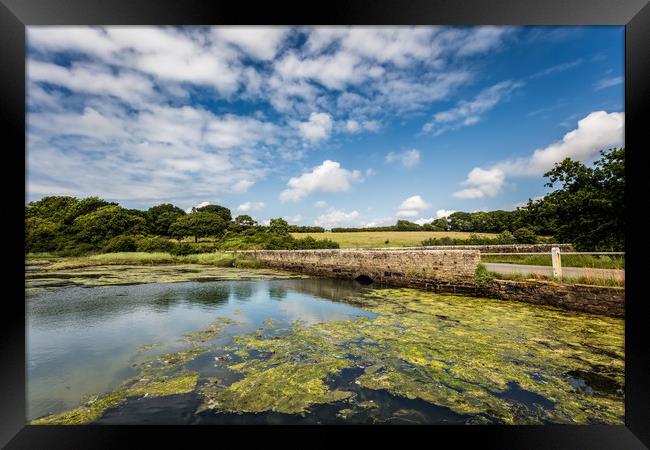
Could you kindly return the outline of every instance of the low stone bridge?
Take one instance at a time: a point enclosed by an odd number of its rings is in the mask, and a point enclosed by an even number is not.
[[[243,255],[258,259],[270,267],[306,273],[319,276],[354,279],[362,283],[376,282],[393,286],[414,287],[436,290],[448,287],[453,292],[461,292],[464,287],[471,288],[476,269],[480,262],[480,252],[476,250],[400,249],[342,249],[340,250],[262,250],[241,252]]]
[[[245,257],[255,258],[270,267],[325,277],[354,279],[362,283],[376,282],[383,285],[416,288],[434,291],[512,300],[541,305],[548,305],[578,311],[617,317],[624,317],[625,288],[588,285],[562,284],[549,281],[531,280],[518,281],[510,280],[494,280],[487,286],[477,286],[474,278],[476,269],[480,262],[480,251],[476,249],[453,249],[405,248],[401,249],[284,250],[255,250],[238,252]]]

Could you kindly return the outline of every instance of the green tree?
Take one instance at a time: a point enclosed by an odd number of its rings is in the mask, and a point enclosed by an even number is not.
[[[447,231],[449,229],[449,225],[448,221],[446,217],[445,217],[434,220],[431,224],[431,225],[443,231]]]
[[[61,229],[60,224],[51,221],[40,217],[30,217],[26,219],[26,226],[25,243],[27,252],[42,252],[53,251],[57,249],[61,235]]]
[[[625,199],[624,195],[625,181],[625,148],[618,148],[601,151],[601,157],[595,162],[593,167],[587,167],[583,163],[567,158],[544,175],[550,180],[546,184],[549,188],[560,184],[560,188],[548,194],[542,199],[534,202],[530,200],[528,209],[533,221],[540,227],[546,227],[553,230],[553,234],[559,241],[573,243],[579,251],[623,251],[625,246]]]
[[[76,218],[86,214],[88,214],[104,206],[111,205],[118,205],[115,203],[110,203],[98,197],[94,196],[92,197],[88,197],[73,204],[67,208],[67,213],[64,218],[63,222],[68,225],[73,223]]]
[[[182,209],[168,203],[151,207],[147,210],[145,215],[148,231],[152,234],[162,236],[171,236],[170,227],[178,218],[187,214]]]
[[[192,211],[195,212],[203,212],[210,213],[218,215],[226,222],[230,222],[232,219],[231,211],[227,208],[219,205],[208,205],[198,208],[193,208]]]
[[[247,215],[238,215],[234,220],[234,222],[238,225],[243,228],[249,228],[257,225],[257,223],[251,216]]]
[[[448,216],[448,229],[452,231],[473,231],[472,213],[462,212],[458,211],[460,212],[455,212]]]
[[[421,230],[421,226],[415,223],[411,222],[407,220],[398,220],[396,224],[397,230],[402,231],[416,231]]]
[[[77,198],[69,196],[47,196],[37,201],[30,202],[26,208],[26,218],[37,217],[54,222],[62,222],[68,213],[69,210],[78,202]]]
[[[195,212],[178,217],[176,221],[171,225],[170,230],[172,236],[179,238],[190,236],[194,236],[195,242],[198,242],[199,237],[220,236],[226,228],[227,225],[223,218],[219,215],[209,212]]]
[[[145,219],[117,205],[107,205],[92,212],[76,218],[72,225],[73,230],[78,241],[94,244],[102,242],[122,234],[135,234],[143,232],[145,227]]]
[[[287,221],[281,218],[270,219],[269,232],[273,234],[284,235],[289,233],[289,225]]]

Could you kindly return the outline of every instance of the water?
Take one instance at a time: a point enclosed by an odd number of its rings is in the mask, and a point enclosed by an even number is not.
[[[181,335],[206,327],[218,317],[229,317],[241,324],[230,328],[225,336],[248,333],[262,326],[264,320],[271,319],[283,322],[304,321],[308,325],[320,322],[344,320],[361,316],[374,317],[373,313],[329,299],[341,297],[361,289],[359,284],[310,279],[304,280],[196,282],[139,285],[92,288],[75,287],[34,293],[28,296],[27,372],[28,380],[28,420],[77,407],[82,396],[111,391],[123,380],[135,374],[134,364],[154,354],[176,351],[183,347]],[[138,348],[153,343],[160,344],[150,351],[143,351]]]
[[[508,423],[621,423],[623,419],[623,328],[621,320],[572,313],[520,303],[441,295],[406,289],[382,289],[349,280],[305,279],[155,283],[125,286],[67,287],[28,293],[27,367],[28,420],[72,410],[85,402],[88,396],[114,393],[125,380],[141,375],[142,364],[161,355],[189,349],[186,334],[205,329],[220,318],[232,319],[200,354],[180,366],[181,373],[198,373],[197,388],[191,392],[162,396],[128,397],[123,403],[107,408],[91,422],[103,424],[334,424],[338,423],[437,424]],[[271,377],[248,383],[254,389],[265,387],[234,406],[248,412],[201,407],[208,395],[201,389],[217,379],[225,387],[275,367],[284,372],[275,388]],[[345,392],[348,397],[333,401],[306,401],[303,410],[279,402],[272,408],[259,407],[257,396],[301,395],[302,384],[323,380],[328,392]],[[342,368],[320,378],[308,372],[320,364],[340,364]],[[241,362],[258,365],[256,370],[242,373],[229,368]],[[358,307],[356,300],[368,293],[378,301]],[[305,376],[294,391],[288,379]]]

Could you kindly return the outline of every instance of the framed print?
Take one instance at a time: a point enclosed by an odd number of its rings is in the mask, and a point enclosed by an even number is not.
[[[9,309],[3,316],[2,444],[10,448],[115,447],[137,436],[161,440],[214,439],[215,434],[288,433],[319,439],[341,429],[376,436],[395,431],[500,448],[644,448],[648,443],[648,356],[644,341],[640,223],[629,212],[642,209],[641,116],[647,111],[649,8],[646,2],[442,2],[335,2],[307,11],[286,6],[190,2],[2,2],[2,118],[8,129],[6,182]]]

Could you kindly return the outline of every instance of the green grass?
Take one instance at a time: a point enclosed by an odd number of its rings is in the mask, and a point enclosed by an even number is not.
[[[498,274],[493,272],[489,272],[494,279],[519,281],[532,280],[553,281],[562,284],[579,284],[614,287],[624,287],[625,283],[624,280],[609,278],[602,278],[580,277],[576,278],[564,277],[561,279],[556,279],[551,277],[534,274]]]
[[[121,253],[109,253],[79,257],[70,257],[48,258],[51,269],[69,269],[103,265],[154,265],[177,264],[196,264],[211,265],[221,267],[261,268],[262,264],[255,260],[245,260],[235,253],[209,253],[193,254],[185,256],[175,256],[168,253],[123,252]],[[33,258],[28,254],[27,264],[36,262],[39,258]]]
[[[467,239],[473,234],[483,237],[496,237],[496,234],[484,233],[454,232],[410,231],[380,231],[376,232],[350,232],[334,233],[330,232],[320,233],[290,233],[296,238],[303,238],[307,236],[311,236],[316,239],[329,239],[340,244],[340,248],[375,248],[398,247],[420,247],[422,241],[429,238],[439,238],[446,237],[458,239]]]
[[[561,263],[563,267],[583,267],[605,269],[625,269],[625,263],[624,256],[610,255],[561,255]],[[537,255],[481,255],[481,262],[504,263],[531,265],[552,266],[552,262],[550,254],[545,253]]]
[[[36,253],[29,253],[26,255],[26,259],[28,260],[47,259],[51,259],[56,257],[53,253],[47,252],[40,252]]]

